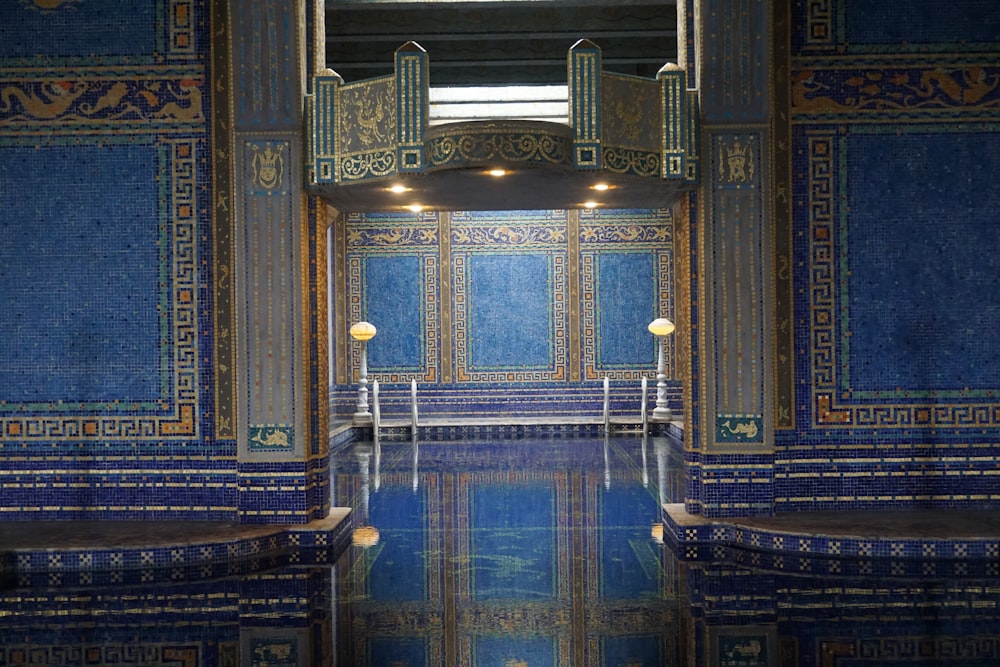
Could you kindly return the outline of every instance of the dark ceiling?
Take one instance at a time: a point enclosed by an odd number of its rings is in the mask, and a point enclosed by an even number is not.
[[[510,2],[369,2],[327,0],[326,7],[326,64],[349,82],[393,73],[393,52],[407,41],[416,41],[429,53],[431,85],[566,83],[566,51],[580,38],[588,38],[602,49],[604,70],[652,78],[665,63],[677,60],[676,1],[590,2],[579,0],[572,2],[518,1]]]
[[[408,41],[418,42],[428,53],[430,86],[537,84],[567,84],[567,52],[580,39],[587,38],[602,49],[603,71],[653,78],[665,63],[677,61],[677,17],[675,0],[608,0],[476,2],[381,2],[377,0],[326,0],[326,63],[348,83],[393,74],[395,50]],[[554,168],[528,168],[500,164],[514,171],[504,179],[491,179],[479,168],[448,170],[428,175],[393,178],[393,183],[407,186],[407,195],[386,195],[387,181],[325,187],[321,195],[341,210],[357,211],[398,209],[415,202],[436,210],[578,208],[588,199],[608,208],[656,208],[669,206],[677,195],[676,185],[650,177],[610,178],[606,175]],[[612,188],[599,194],[593,189],[596,179],[611,183]]]

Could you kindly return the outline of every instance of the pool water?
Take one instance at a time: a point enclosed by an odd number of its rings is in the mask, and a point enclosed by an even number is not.
[[[661,498],[670,485],[668,446],[637,437],[476,441],[355,443],[339,457],[336,484],[338,500],[358,508],[354,544],[338,562],[338,653],[345,662],[364,656],[371,665],[475,665],[674,664],[680,657],[676,581],[665,573],[659,532]]]
[[[0,665],[343,666],[416,666],[803,667],[1000,666],[1000,557],[952,560],[837,559],[714,545],[676,547],[660,540],[660,504],[681,502],[685,480],[680,443],[668,438],[623,435],[610,437],[490,438],[472,440],[351,442],[332,453],[335,505],[353,507],[353,542],[328,552],[298,554],[203,572],[204,576],[145,584],[129,576],[121,584],[23,585],[10,581],[0,592]]]

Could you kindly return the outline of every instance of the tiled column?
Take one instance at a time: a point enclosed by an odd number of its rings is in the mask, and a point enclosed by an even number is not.
[[[697,429],[688,443],[691,475],[686,503],[689,512],[713,516],[770,514],[773,506],[773,425],[770,413],[768,336],[772,297],[770,291],[769,155],[771,138],[770,71],[770,3],[766,0],[706,0],[685,3],[685,26],[694,33],[693,68],[701,106],[702,175],[692,239],[698,251],[692,269],[699,278],[694,297],[699,309],[695,367],[698,402]]]
[[[238,456],[240,518],[245,522],[297,524],[325,516],[329,508],[325,392],[327,381],[325,314],[325,230],[323,209],[302,193],[304,81],[318,59],[301,50],[314,48],[310,27],[323,20],[320,5],[302,0],[290,3],[273,0],[231,0],[229,7],[233,83],[232,114],[234,187],[233,277],[235,312],[235,416]]]

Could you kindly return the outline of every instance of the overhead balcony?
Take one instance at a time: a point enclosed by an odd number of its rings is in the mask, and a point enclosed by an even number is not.
[[[396,50],[394,74],[347,84],[331,69],[315,77],[306,103],[309,148],[306,168],[309,188],[341,211],[432,210],[493,210],[668,207],[697,183],[699,173],[696,94],[686,86],[684,69],[667,63],[653,79],[602,71],[601,49],[588,40],[580,40],[568,50],[566,85],[526,86],[430,87],[428,53],[413,41]]]

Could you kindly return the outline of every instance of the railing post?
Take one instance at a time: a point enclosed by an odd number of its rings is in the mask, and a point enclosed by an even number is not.
[[[379,388],[378,380],[373,380],[372,393],[372,413],[373,435],[373,439],[376,444],[379,442],[380,415]]]
[[[610,432],[610,409],[609,405],[610,397],[609,377],[605,376],[603,382],[603,422],[605,435]]]
[[[648,380],[644,375],[641,379],[641,424],[643,433],[645,434],[647,430],[648,418],[648,408],[647,404],[648,394]]]
[[[418,422],[417,397],[417,383],[415,379],[411,379],[411,407],[412,429],[412,433],[415,438],[417,434]]]

